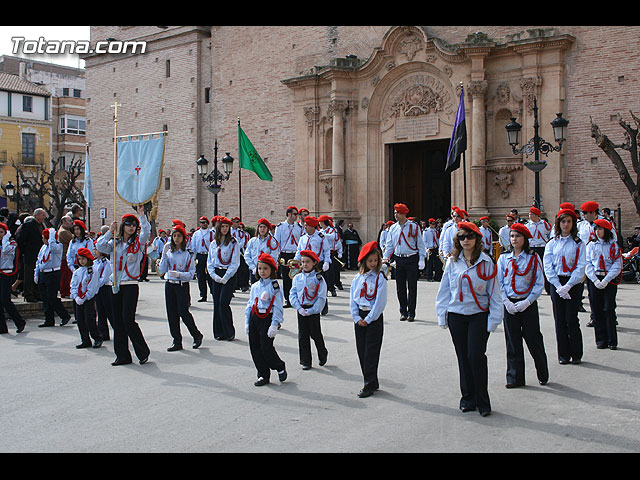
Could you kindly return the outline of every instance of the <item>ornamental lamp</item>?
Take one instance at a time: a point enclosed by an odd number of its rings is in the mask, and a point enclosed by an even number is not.
[[[200,155],[200,157],[197,161],[197,168],[198,174],[202,176],[206,176],[208,171],[208,160],[203,156],[205,155]]]
[[[518,123],[514,117],[512,117],[510,122],[505,127],[507,131],[508,142],[513,148],[519,144],[519,139],[520,133],[522,126]]]
[[[557,117],[551,123],[554,133],[555,141],[561,144],[566,140],[567,136],[567,128],[569,121],[563,118],[561,113],[556,113]]]

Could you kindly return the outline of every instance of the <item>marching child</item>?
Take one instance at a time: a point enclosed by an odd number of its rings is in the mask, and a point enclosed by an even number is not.
[[[302,269],[300,273],[294,276],[289,297],[290,304],[297,310],[298,328],[298,338],[300,362],[304,371],[311,368],[312,359],[310,339],[314,340],[318,355],[319,365],[322,366],[326,364],[328,352],[325,345],[321,329],[320,314],[326,303],[327,291],[327,285],[321,273],[318,254],[311,250],[302,250],[298,253]]]
[[[94,256],[88,248],[80,247],[76,253],[76,257],[77,267],[73,273],[70,284],[70,296],[76,305],[75,311],[78,329],[81,337],[81,343],[76,348],[87,348],[91,346],[90,336],[94,340],[93,348],[99,348],[102,344],[102,337],[98,329],[96,321],[95,297],[99,289],[99,276],[93,268],[93,264]]]
[[[364,385],[358,395],[361,399],[372,395],[379,387],[378,376],[377,374],[381,347],[383,338],[383,313],[387,300],[387,279],[381,271],[382,257],[377,242],[373,241],[364,245],[358,257],[360,272],[355,277],[351,285],[350,310],[354,325],[357,352],[364,380]]]
[[[17,243],[11,236],[10,231],[6,224],[0,222],[0,242],[1,246],[0,257],[0,333],[8,333],[4,312],[5,309],[17,328],[16,332],[20,333],[24,330],[26,323],[11,300],[11,287],[14,276],[17,270],[16,256],[17,250]]]
[[[94,252],[95,259],[93,267],[99,278],[98,287],[98,292],[95,297],[98,330],[100,331],[103,341],[110,340],[110,333],[109,326],[113,321],[112,298],[112,288],[111,281],[112,267],[108,257],[95,247]]]
[[[58,242],[58,234],[54,228],[49,228],[42,231],[42,238],[43,244],[39,251],[34,271],[34,281],[39,287],[44,308],[45,320],[39,327],[49,327],[54,326],[54,312],[58,314],[62,320],[60,325],[64,326],[70,321],[71,317],[63,305],[58,295],[61,281],[61,266],[63,251],[63,247],[62,243]]]
[[[253,385],[262,386],[269,383],[270,370],[277,370],[280,382],[286,381],[287,375],[285,364],[278,355],[273,345],[279,326],[283,321],[283,311],[284,297],[277,279],[278,268],[272,256],[262,252],[258,257],[257,268],[257,273],[260,279],[252,285],[245,312],[245,332],[248,336],[251,355],[257,371],[258,380]]]

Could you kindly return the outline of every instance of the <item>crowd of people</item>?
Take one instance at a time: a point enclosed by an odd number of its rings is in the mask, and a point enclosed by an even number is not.
[[[400,202],[394,205],[394,219],[382,225],[376,240],[364,243],[351,223],[336,222],[329,215],[311,216],[308,210],[287,206],[284,220],[275,225],[265,218],[258,219],[253,237],[238,217],[199,217],[198,228],[189,229],[179,218],[151,239],[152,228],[141,206],[96,233],[88,231],[78,208],[63,217],[59,229],[48,226],[43,208],[18,218],[0,210],[0,267],[1,333],[8,333],[4,310],[22,333],[26,324],[10,298],[22,292],[25,301],[43,301],[44,321],[39,327],[54,327],[56,314],[62,326],[74,320],[81,338],[76,348],[100,348],[113,332],[114,366],[132,364],[131,345],[140,364],[147,363],[151,352],[135,316],[141,287],[150,267],[163,279],[167,321],[172,342],[166,351],[173,352],[184,348],[180,324],[184,322],[197,350],[204,338],[191,311],[190,282],[196,278],[200,303],[213,299],[213,339],[230,342],[236,338],[231,302],[235,291],[250,292],[244,312],[244,325],[256,371],[256,386],[268,385],[272,369],[282,383],[288,377],[286,368],[273,343],[284,319],[284,308],[296,309],[300,366],[304,371],[312,368],[314,348],[319,366],[326,365],[329,353],[323,336],[321,316],[329,313],[329,297],[343,289],[340,271],[357,270],[350,286],[349,302],[357,353],[363,377],[362,398],[372,395],[379,387],[377,375],[389,278],[395,279],[400,321],[414,322],[416,314],[418,278],[440,282],[434,308],[440,326],[449,330],[458,360],[461,396],[459,408],[464,412],[478,410],[483,417],[490,414],[486,352],[488,337],[503,321],[506,341],[506,388],[525,386],[523,340],[533,357],[539,383],[544,386],[549,380],[549,368],[538,316],[538,300],[544,291],[551,297],[559,364],[581,364],[583,341],[578,316],[586,284],[597,349],[617,349],[616,292],[623,266],[615,221],[593,201],[584,202],[578,209],[565,202],[553,220],[542,218],[542,211],[532,206],[525,222],[514,209],[505,215],[505,224],[497,233],[489,225],[489,216],[473,222],[466,211],[454,205],[449,218],[418,221],[409,215],[409,208]],[[73,300],[73,316],[60,302],[67,297]]]

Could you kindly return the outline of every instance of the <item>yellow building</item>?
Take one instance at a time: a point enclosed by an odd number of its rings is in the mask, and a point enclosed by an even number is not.
[[[22,171],[24,179],[35,175],[36,166],[44,166],[47,170],[51,161],[52,145],[51,94],[44,88],[28,81],[21,76],[0,72],[0,187],[0,206],[8,206],[10,211],[23,211],[27,209],[29,197],[25,198],[19,195],[23,182],[13,165]],[[16,192],[13,197],[8,198],[6,188],[10,181]]]

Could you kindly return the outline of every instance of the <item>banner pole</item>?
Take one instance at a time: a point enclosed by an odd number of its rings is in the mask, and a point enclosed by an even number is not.
[[[117,134],[118,112],[118,108],[123,106],[116,101],[110,106],[114,109],[114,136],[113,140],[114,144],[113,156],[114,164],[114,181],[113,214],[114,222],[116,222],[116,206],[117,184]],[[113,278],[112,290],[114,294],[119,292],[119,286],[116,267],[116,240],[117,230],[113,236],[113,251],[111,259],[112,264]]]
[[[242,220],[242,209],[241,178],[241,173],[242,169],[240,165],[238,167],[238,184],[239,206],[239,216],[241,222]],[[240,123],[240,119],[238,116],[238,133],[239,135]],[[238,135],[238,137],[238,143],[240,140]]]

